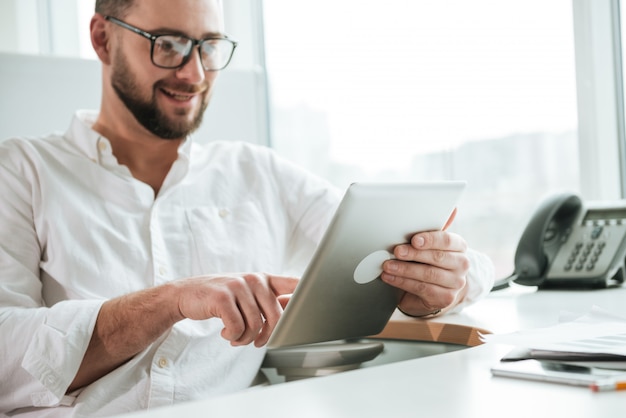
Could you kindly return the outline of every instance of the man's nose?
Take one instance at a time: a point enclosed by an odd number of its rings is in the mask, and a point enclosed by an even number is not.
[[[206,76],[204,68],[202,64],[199,51],[198,46],[194,46],[193,50],[189,59],[182,67],[177,70],[177,77],[181,79],[187,80],[188,82],[196,84],[202,82]]]

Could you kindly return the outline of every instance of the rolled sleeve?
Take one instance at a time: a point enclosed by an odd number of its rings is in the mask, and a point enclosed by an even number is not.
[[[60,404],[79,367],[90,340],[101,305],[103,301],[63,301],[48,309],[44,322],[38,328],[34,333],[31,343],[27,347],[21,366],[41,385],[40,390],[33,390],[30,394],[33,406],[54,406]]]

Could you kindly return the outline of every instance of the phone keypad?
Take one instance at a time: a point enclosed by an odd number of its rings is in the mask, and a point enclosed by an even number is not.
[[[625,265],[626,253],[626,205],[615,208],[607,206],[597,210],[591,209],[581,213],[582,218],[571,225],[567,230],[565,226],[559,235],[559,239],[548,243],[544,242],[545,254],[548,258],[549,268],[546,274],[546,279],[553,280],[557,283],[564,283],[581,279],[586,283],[597,282],[601,284],[618,274],[626,275]],[[607,213],[607,217],[602,216]]]
[[[580,271],[585,270],[590,271],[594,269],[599,258],[606,244],[603,240],[598,239],[602,236],[603,226],[597,224],[592,230],[590,235],[591,241],[586,242],[580,241],[576,242],[570,254],[564,267],[564,271],[570,271],[573,269],[576,271]]]

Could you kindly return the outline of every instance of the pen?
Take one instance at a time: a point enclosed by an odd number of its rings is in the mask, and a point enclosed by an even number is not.
[[[626,390],[626,381],[617,381],[619,382],[597,383],[591,384],[590,387],[593,392],[613,391],[622,390]]]

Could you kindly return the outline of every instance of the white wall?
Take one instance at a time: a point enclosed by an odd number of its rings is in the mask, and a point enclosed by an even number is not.
[[[75,58],[38,56],[19,54],[0,53],[0,129],[0,140],[16,136],[35,136],[44,135],[54,131],[65,132],[75,109],[98,109],[100,103],[101,81],[100,62]],[[242,140],[263,144],[267,143],[267,132],[258,113],[259,104],[266,100],[261,96],[263,91],[259,86],[263,78],[253,71],[227,69],[220,74],[212,102],[207,111],[203,125],[195,136],[200,143],[215,139]]]
[[[0,139],[16,136],[39,136],[55,131],[64,132],[70,121],[74,108],[98,108],[100,100],[100,72],[98,62],[66,58],[55,58],[31,55],[1,53],[0,58],[0,124]]]

